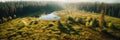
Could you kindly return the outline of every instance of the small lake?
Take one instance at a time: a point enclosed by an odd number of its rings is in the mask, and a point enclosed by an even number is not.
[[[40,18],[44,20],[59,20],[60,18],[60,16],[58,16],[57,17],[56,12],[52,12],[52,13],[46,15],[42,15],[38,18]]]

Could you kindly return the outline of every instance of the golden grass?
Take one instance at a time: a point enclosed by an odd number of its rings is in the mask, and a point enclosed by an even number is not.
[[[116,37],[120,37],[120,33],[119,35],[120,32],[117,32],[120,30],[113,30],[113,29],[109,27],[108,28],[104,27],[107,29],[102,29],[98,27],[89,26],[88,28],[86,25],[85,26],[86,22],[85,22],[85,24],[84,24],[78,23],[75,22],[79,20],[76,18],[82,18],[84,22],[85,21],[87,21],[91,18],[96,19],[98,20],[99,16],[99,14],[87,12],[82,10],[81,11],[73,10],[63,10],[61,11],[57,11],[57,15],[61,17],[60,20],[45,20],[38,18],[30,17],[20,18],[14,19],[8,22],[1,24],[0,25],[0,39],[6,40],[10,39],[11,40],[49,40],[47,39],[52,40],[105,40],[116,39],[114,38],[113,38],[106,36],[108,34],[102,34],[105,33],[101,31],[105,31],[104,30],[108,32],[112,35]],[[118,27],[116,28],[120,28],[120,19],[118,18],[111,17],[107,16],[105,16],[106,23],[107,22],[111,21],[111,23],[112,23],[116,26]],[[73,19],[72,21],[67,19],[70,17]],[[92,26],[92,23],[91,24]],[[113,33],[110,33],[111,32]],[[116,32],[118,33],[115,33]]]

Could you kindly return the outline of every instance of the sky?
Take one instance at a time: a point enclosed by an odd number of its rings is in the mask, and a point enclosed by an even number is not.
[[[0,2],[13,1],[38,1],[36,2],[41,1],[54,1],[57,2],[55,1],[60,2],[69,2],[73,3],[80,2],[99,2],[112,3],[120,3],[120,0],[0,0]]]

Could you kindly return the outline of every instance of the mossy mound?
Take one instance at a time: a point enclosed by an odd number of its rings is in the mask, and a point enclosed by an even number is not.
[[[73,13],[64,16],[61,14],[58,15],[62,17],[61,18],[60,20],[43,20],[38,18],[30,17],[20,18],[14,19],[8,22],[1,24],[0,25],[0,39],[3,40],[119,40],[120,36],[119,27],[120,27],[117,22],[115,25],[114,21],[115,23],[116,21],[106,20],[106,24],[104,28],[100,28],[98,24],[98,19],[95,17],[97,17],[95,13],[95,15],[93,14],[84,14],[84,16],[80,16],[83,14],[81,13],[86,13],[88,12],[72,12],[75,14],[71,14]],[[106,17],[107,20],[110,17]],[[120,19],[116,19],[117,21],[119,20],[120,20]],[[114,19],[116,18],[112,18],[110,19]],[[63,12],[62,10],[61,13]],[[85,16],[86,15],[88,16]],[[112,22],[109,22],[110,21]]]

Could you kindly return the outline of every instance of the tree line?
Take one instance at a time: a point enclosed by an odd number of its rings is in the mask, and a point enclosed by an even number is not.
[[[33,2],[8,2],[4,3],[0,2],[0,23],[2,23],[10,20],[16,18],[20,17],[24,17],[28,15],[33,13],[40,12],[40,14],[45,13],[50,13],[54,11],[61,10],[63,9],[56,4],[53,5],[51,2],[51,4],[49,3],[45,4],[40,2],[39,3]],[[34,14],[34,16],[35,16],[35,15]]]
[[[87,3],[89,4],[85,4],[79,5],[79,10],[83,10],[92,12],[99,13],[103,10],[105,11],[104,14],[110,16],[120,18],[120,4],[116,3],[111,4],[109,3]]]

